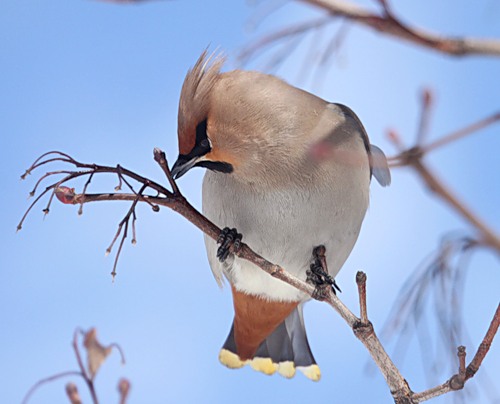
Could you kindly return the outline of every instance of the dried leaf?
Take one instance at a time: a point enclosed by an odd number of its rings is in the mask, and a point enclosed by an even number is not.
[[[87,351],[87,364],[89,373],[91,378],[93,379],[101,366],[111,352],[112,346],[105,347],[98,342],[97,337],[97,332],[94,327],[84,334],[84,346]]]
[[[75,189],[64,186],[60,186],[55,189],[55,194],[59,201],[65,204],[74,204],[74,200],[76,195],[75,193]]]

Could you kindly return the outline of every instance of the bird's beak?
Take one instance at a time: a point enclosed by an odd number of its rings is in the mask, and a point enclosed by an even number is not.
[[[174,179],[178,179],[188,171],[196,164],[200,157],[196,157],[190,158],[180,154],[177,160],[173,166],[171,170],[172,175]]]

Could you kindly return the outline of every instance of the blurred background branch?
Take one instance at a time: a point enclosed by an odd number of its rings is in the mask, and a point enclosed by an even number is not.
[[[330,21],[341,19],[373,29],[378,32],[389,36],[396,40],[402,40],[439,52],[454,56],[469,56],[476,55],[500,57],[500,39],[484,39],[461,37],[448,37],[444,35],[432,33],[423,29],[409,26],[395,15],[387,0],[373,1],[379,4],[379,10],[375,12],[359,5],[355,1],[341,0],[298,0],[325,11]],[[320,24],[312,22],[293,25],[285,29],[263,37],[243,50],[240,57],[244,61],[250,59],[256,51],[267,46],[273,45],[286,36],[296,35],[315,29],[328,22],[324,21]]]

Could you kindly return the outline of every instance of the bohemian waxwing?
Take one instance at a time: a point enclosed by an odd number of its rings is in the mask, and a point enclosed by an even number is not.
[[[225,245],[218,249],[217,242],[205,236],[206,248],[210,265],[217,282],[222,285],[224,275],[231,285],[235,314],[229,335],[219,355],[220,362],[231,368],[238,368],[248,363],[255,369],[270,375],[276,371],[286,377],[293,377],[297,368],[312,380],[320,380],[320,371],[311,352],[305,332],[302,307],[309,296],[271,276],[252,264],[229,253],[227,238],[238,237],[235,229],[243,235],[244,240],[254,251],[305,281],[313,260],[313,248],[324,245],[329,276],[335,277],[349,255],[357,239],[369,201],[369,187],[372,173],[383,187],[390,184],[390,174],[383,151],[369,143],[368,137],[358,117],[346,106],[327,102],[309,93],[296,88],[273,76],[257,72],[236,70],[221,74],[222,57],[209,57],[205,51],[185,78],[180,97],[178,120],[179,156],[171,171],[176,179],[195,166],[208,168],[203,181],[203,213],[218,226],[226,228],[220,239]]]

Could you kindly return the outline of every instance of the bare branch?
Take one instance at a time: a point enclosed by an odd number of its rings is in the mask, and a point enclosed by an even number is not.
[[[393,327],[404,331],[406,326],[401,323],[402,312],[407,313],[413,311],[415,319],[419,321],[427,290],[433,282],[438,281],[441,288],[435,305],[439,324],[448,335],[451,341],[456,340],[461,333],[461,323],[459,311],[452,309],[458,307],[461,297],[459,295],[462,290],[463,275],[459,266],[453,270],[447,262],[450,258],[450,253],[469,251],[478,246],[485,246],[491,248],[496,254],[500,254],[500,238],[488,224],[482,220],[435,175],[423,161],[426,153],[463,137],[500,120],[500,114],[496,113],[427,145],[422,145],[428,128],[432,97],[430,93],[424,93],[421,102],[422,108],[416,143],[413,147],[406,148],[398,134],[394,131],[390,131],[389,138],[399,151],[398,155],[388,159],[391,166],[407,166],[412,168],[434,194],[472,225],[478,234],[477,239],[472,237],[464,237],[442,244],[441,250],[434,260],[430,262],[425,272],[417,277],[410,278],[400,294],[399,301],[395,306],[397,312],[392,322]],[[459,349],[460,372],[442,385],[415,396],[418,400],[423,401],[441,394],[445,392],[462,388],[467,378],[463,376],[463,369],[465,365],[465,349]],[[445,283],[450,281],[454,284],[446,287]]]
[[[356,282],[358,286],[358,290],[360,305],[360,313],[361,323],[366,324],[368,323],[367,313],[366,292],[366,283],[367,277],[364,272],[359,271],[356,275]]]
[[[415,170],[419,176],[433,193],[440,198],[465,219],[480,233],[483,241],[500,253],[500,237],[443,183],[428,167],[423,160],[426,153],[438,147],[472,133],[487,126],[495,123],[500,120],[500,113],[496,113],[488,117],[440,139],[426,147],[421,144],[421,142],[427,129],[431,103],[431,96],[429,91],[423,95],[421,102],[422,106],[420,124],[417,134],[417,139],[416,144],[412,147],[406,149],[398,133],[392,130],[388,134],[389,139],[400,152],[399,154],[388,159],[390,166],[408,166]]]
[[[40,380],[34,385],[29,389],[22,401],[22,404],[27,404],[34,392],[39,388],[45,384],[67,377],[72,376],[82,376],[82,373],[77,371],[65,371],[67,372],[62,372],[45,378]]]
[[[489,328],[486,334],[473,359],[466,369],[466,378],[468,379],[474,376],[476,372],[477,372],[490,348],[493,340],[499,328],[500,324],[500,303],[497,308]]]
[[[432,192],[449,205],[479,231],[485,243],[491,246],[498,252],[500,252],[500,238],[495,232],[454,194],[442,181],[438,179],[436,174],[432,172],[422,160],[422,154],[420,148],[415,148],[408,150],[406,164],[414,169]]]
[[[32,395],[38,388],[47,383],[69,376],[79,376],[85,380],[94,404],[98,404],[98,400],[94,384],[94,378],[101,364],[113,348],[117,348],[123,365],[125,361],[123,352],[119,344],[113,343],[106,347],[102,346],[97,340],[96,335],[96,331],[95,327],[84,333],[79,327],[74,332],[72,345],[80,371],[70,371],[59,373],[49,377],[42,379],[32,386],[23,399],[22,404],[26,404]],[[66,393],[71,404],[81,404],[81,399],[77,387],[74,383],[70,382],[66,384]],[[131,384],[125,379],[121,379],[119,386],[120,398],[120,403],[125,404],[129,389]],[[83,343],[87,351],[88,367],[85,367],[79,350],[78,341],[79,334],[84,337]]]
[[[462,346],[458,348],[459,366],[459,373],[453,376],[446,382],[441,385],[423,392],[415,394],[413,398],[418,402],[422,402],[447,393],[451,391],[462,389],[466,381],[474,376],[486,355],[497,332],[500,324],[500,304],[499,304],[494,315],[486,334],[473,359],[469,365],[465,369],[465,347]]]
[[[119,257],[121,253],[124,242],[127,237],[128,233],[128,228],[130,221],[131,216],[132,218],[132,225],[133,233],[132,244],[136,244],[136,236],[135,227],[136,215],[135,210],[137,203],[141,200],[147,203],[153,207],[153,211],[158,212],[159,210],[158,206],[151,203],[148,199],[143,197],[143,192],[149,185],[148,183],[144,183],[138,193],[136,194],[132,204],[124,218],[119,224],[117,232],[110,245],[106,250],[106,256],[110,253],[117,239],[121,233],[123,226],[125,226],[123,232],[115,259],[113,267],[111,274],[114,280],[116,274],[116,270]],[[130,189],[134,192],[134,191],[130,184],[123,179]],[[81,207],[85,200],[80,201]]]
[[[246,63],[250,59],[256,55],[256,53],[262,50],[269,45],[273,44],[280,40],[294,38],[312,29],[316,29],[325,25],[331,22],[331,17],[321,17],[323,18],[314,19],[303,23],[290,26],[266,36],[247,46],[239,53],[239,58],[242,63]]]
[[[82,193],[85,194],[89,185],[90,184],[94,174],[94,172],[93,172],[89,175],[88,179],[85,184],[83,189]],[[81,203],[78,211],[78,215],[82,215],[83,211],[83,203]]]
[[[478,131],[499,121],[500,121],[500,111],[493,114],[474,123],[456,131],[424,146],[422,146],[422,152],[426,154],[450,143],[472,134]]]
[[[422,90],[421,99],[421,108],[420,120],[417,135],[416,144],[422,144],[428,134],[433,96],[431,91],[428,87]]]
[[[179,196],[180,192],[176,183],[171,174],[170,170],[169,170],[165,152],[158,148],[154,148],[153,155],[154,155],[154,159],[160,166],[164,172],[172,188],[173,194]]]
[[[376,14],[348,0],[301,0],[302,2],[310,4],[325,10],[333,16],[343,17],[351,21],[364,25],[382,33],[446,54],[456,56],[479,55],[500,56],[500,40],[496,39],[483,39],[471,38],[447,37],[418,28],[409,26],[396,17],[389,9],[387,1],[382,1],[383,7],[380,14]]]
[[[86,383],[94,404],[98,404],[98,400],[93,381],[93,378],[88,374],[81,358],[78,346],[78,334],[86,335],[81,329],[77,328],[74,333],[73,341],[72,344],[80,371],[80,373]]]

